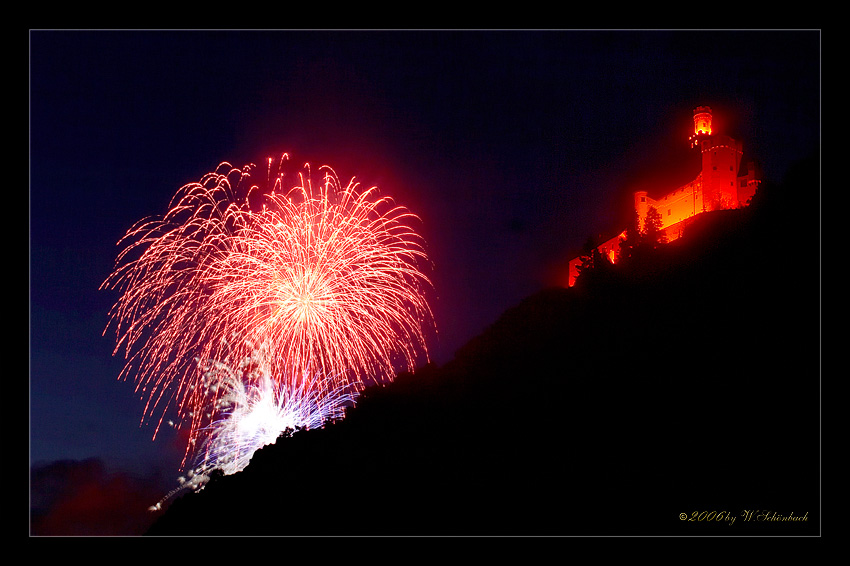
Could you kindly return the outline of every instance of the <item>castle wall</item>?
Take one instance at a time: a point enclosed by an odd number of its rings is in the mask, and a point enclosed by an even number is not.
[[[577,257],[570,260],[568,268],[568,286],[571,287],[574,285],[579,275],[579,268],[582,263],[581,257]]]
[[[748,165],[748,170],[746,175],[740,176],[738,178],[738,188],[737,192],[738,204],[740,206],[746,206],[757,190],[760,180],[756,174],[755,163],[751,162]]]
[[[681,221],[668,226],[662,230],[662,231],[665,236],[668,243],[673,241],[684,235],[688,227],[696,216],[691,216]]]
[[[655,208],[661,216],[662,223],[661,227],[665,232],[669,241],[675,240],[682,235],[686,220],[705,211],[730,209],[745,205],[754,192],[757,184],[752,173],[741,177],[738,176],[742,156],[741,143],[727,136],[717,136],[711,139],[704,139],[699,144],[702,161],[702,171],[694,180],[657,199],[650,198],[645,191],[636,193],[636,207],[640,229],[643,230],[643,223],[650,206]]]
[[[704,202],[701,175],[692,181],[680,187],[657,200],[648,198],[649,206],[653,206],[661,216],[662,223],[661,228],[666,229],[698,214],[704,211]],[[670,237],[676,232],[671,229],[668,233],[668,239],[675,239],[680,234]]]
[[[625,231],[607,240],[595,248],[601,255],[613,264],[619,260],[620,244],[621,240],[625,240],[627,235]],[[572,288],[580,271],[580,267],[583,263],[580,256],[572,259],[569,263],[568,285]]]

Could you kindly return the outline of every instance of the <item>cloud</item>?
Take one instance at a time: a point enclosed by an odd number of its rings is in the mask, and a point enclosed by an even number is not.
[[[79,461],[65,460],[31,468],[30,534],[34,536],[125,536],[142,535],[158,516],[148,511],[148,507],[159,499],[163,493],[156,477],[141,478],[127,472],[108,470],[106,465],[100,459],[93,458]]]

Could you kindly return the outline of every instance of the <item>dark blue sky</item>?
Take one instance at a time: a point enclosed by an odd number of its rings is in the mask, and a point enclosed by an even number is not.
[[[122,362],[111,356],[115,336],[101,336],[115,295],[97,288],[110,272],[118,250],[115,243],[133,223],[145,216],[163,214],[174,191],[226,161],[240,166],[286,150],[297,160],[331,165],[344,180],[355,175],[365,186],[375,185],[418,214],[435,268],[433,306],[440,335],[431,348],[438,364],[521,299],[552,282],[551,276],[592,233],[616,227],[631,184],[654,168],[676,171],[669,159],[687,145],[695,105],[712,105],[718,128],[743,139],[745,155],[759,159],[767,178],[780,181],[788,165],[818,147],[820,132],[820,36],[819,32],[734,31],[606,32],[570,31],[369,31],[181,32],[31,31],[29,39],[30,134],[29,241],[30,339],[30,463],[98,457],[111,464],[138,468],[175,464],[168,437],[151,443],[152,428],[138,426],[142,408],[129,383],[116,381]]]

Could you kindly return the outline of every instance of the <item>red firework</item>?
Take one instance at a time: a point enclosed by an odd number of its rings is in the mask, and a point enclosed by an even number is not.
[[[303,391],[304,381],[320,375],[315,387],[358,389],[366,380],[387,381],[400,369],[412,370],[419,355],[427,356],[426,331],[434,321],[423,291],[431,284],[419,266],[429,262],[421,239],[407,223],[414,215],[377,194],[377,188],[361,191],[354,180],[343,186],[331,168],[321,167],[322,182],[314,189],[308,165],[298,173],[295,186],[283,191],[283,173],[272,174],[271,159],[264,192],[254,182],[254,165],[237,170],[225,162],[195,183],[186,184],[177,192],[165,217],[141,221],[118,243],[124,247],[105,286],[121,293],[110,314],[118,338],[115,352],[124,349],[127,361],[121,377],[133,374],[139,391],[147,400],[143,419],[157,416],[155,438],[168,409],[174,406],[180,421],[189,423],[190,444],[194,443],[218,397],[204,370],[211,361],[237,365],[263,351],[266,370],[276,382]],[[260,191],[262,203],[251,206],[255,191]]]

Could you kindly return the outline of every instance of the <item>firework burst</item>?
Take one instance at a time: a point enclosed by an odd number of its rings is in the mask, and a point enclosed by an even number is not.
[[[339,407],[352,400],[367,381],[386,382],[399,370],[412,370],[419,356],[427,357],[426,332],[434,323],[424,292],[431,284],[419,266],[428,263],[422,240],[407,223],[416,216],[371,189],[362,191],[354,180],[343,186],[332,169],[320,167],[321,181],[314,188],[308,165],[296,173],[294,186],[284,190],[286,155],[275,166],[271,158],[264,176],[252,164],[239,170],[225,163],[195,183],[186,184],[176,193],[164,217],[142,220],[124,236],[115,269],[102,286],[119,291],[119,298],[109,314],[117,335],[116,353],[122,350],[127,360],[121,377],[133,376],[137,390],[146,400],[143,419],[155,422],[154,439],[170,410],[176,410],[178,426],[188,426],[187,457],[192,447],[203,447],[206,462],[243,462],[239,446],[256,446],[259,441],[239,437],[250,420],[263,413],[268,417],[252,434],[267,426],[275,438],[287,425],[309,427],[338,414]]]

